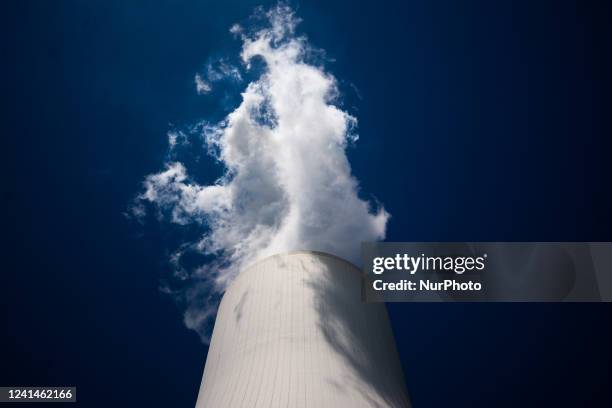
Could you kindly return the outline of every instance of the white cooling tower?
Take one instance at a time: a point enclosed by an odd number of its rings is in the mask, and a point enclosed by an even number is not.
[[[361,271],[346,261],[328,254],[313,252],[298,252],[267,258],[244,270],[229,287],[222,300],[218,312],[196,406],[197,408],[272,407],[354,408],[365,407],[410,407],[404,379],[386,309],[383,303],[365,304],[361,297]]]

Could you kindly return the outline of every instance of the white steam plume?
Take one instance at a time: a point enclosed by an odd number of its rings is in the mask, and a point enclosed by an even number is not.
[[[168,163],[162,172],[147,176],[139,202],[151,202],[174,223],[203,225],[205,232],[199,241],[182,246],[172,257],[178,277],[188,284],[176,294],[186,303],[185,324],[198,332],[206,342],[219,295],[243,267],[262,257],[294,250],[322,250],[358,263],[360,242],[384,239],[388,215],[383,208],[373,209],[369,203],[358,197],[358,182],[352,175],[345,151],[347,144],[356,139],[351,132],[356,124],[356,119],[333,104],[338,95],[335,79],[321,67],[308,64],[306,58],[309,48],[306,38],[294,36],[297,19],[288,7],[277,6],[266,14],[269,24],[266,28],[250,34],[234,29],[243,41],[241,57],[247,70],[255,57],[263,58],[265,67],[260,77],[246,86],[240,105],[220,123],[201,126],[208,148],[226,169],[225,174],[213,185],[200,185],[190,178],[185,165],[177,161]],[[214,260],[192,270],[181,267],[181,256],[188,251],[215,256]]]

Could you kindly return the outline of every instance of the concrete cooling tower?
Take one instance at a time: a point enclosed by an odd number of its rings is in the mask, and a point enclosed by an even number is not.
[[[267,258],[244,270],[229,287],[223,297],[218,312],[196,406],[197,408],[256,407],[266,408],[275,407],[353,408],[366,407],[410,407],[402,370],[384,303],[363,303],[361,296],[361,271],[348,262],[328,254],[312,252],[297,252]]]

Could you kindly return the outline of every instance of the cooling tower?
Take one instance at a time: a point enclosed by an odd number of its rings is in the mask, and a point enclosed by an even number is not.
[[[363,407],[410,407],[404,379],[386,309],[383,303],[364,304],[361,297],[361,271],[348,262],[328,254],[313,252],[298,252],[267,258],[244,270],[229,287],[223,297],[218,312],[196,406],[197,408],[272,407],[354,408]]]

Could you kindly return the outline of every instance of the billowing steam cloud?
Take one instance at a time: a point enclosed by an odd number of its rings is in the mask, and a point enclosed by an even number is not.
[[[185,165],[177,161],[167,163],[164,170],[145,179],[143,192],[138,199],[140,210],[144,201],[153,204],[174,223],[202,225],[204,233],[198,241],[181,247],[172,258],[178,277],[188,284],[176,294],[186,303],[185,321],[187,326],[199,332],[205,342],[214,314],[218,295],[243,267],[259,259],[273,254],[302,249],[325,251],[357,262],[360,242],[384,239],[388,214],[382,209],[373,209],[370,204],[358,197],[358,181],[353,177],[345,152],[348,143],[357,139],[352,133],[357,120],[333,104],[338,95],[335,79],[320,67],[308,64],[305,58],[310,49],[306,39],[295,35],[296,18],[291,10],[284,6],[278,6],[266,14],[268,24],[266,28],[251,33],[237,25],[230,30],[243,40],[241,58],[247,71],[256,57],[262,58],[265,64],[262,74],[243,91],[241,104],[219,123],[200,126],[209,150],[226,169],[224,175],[213,185],[201,185],[192,180]],[[191,270],[181,266],[181,257],[188,251],[214,256],[214,260]]]

